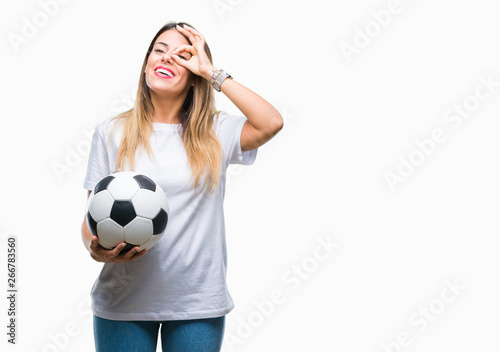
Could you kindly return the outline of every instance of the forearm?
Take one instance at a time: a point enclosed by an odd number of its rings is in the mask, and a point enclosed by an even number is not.
[[[283,120],[278,110],[271,105],[271,104],[254,92],[236,81],[236,80],[227,78],[221,85],[221,90],[243,114],[254,127],[258,130],[273,135],[279,131],[283,125]],[[213,66],[210,71],[206,71],[203,77],[210,81],[212,74],[216,70]]]
[[[88,251],[90,251],[91,237],[92,236],[89,230],[85,219],[84,218],[81,228],[81,233],[82,241],[85,247]]]
[[[81,233],[82,241],[85,247],[88,251],[90,251],[91,237],[92,236],[88,228],[86,220],[86,216],[85,215],[81,228]],[[87,191],[87,198],[89,198],[91,193],[91,191]]]
[[[242,113],[255,128],[261,131],[269,131],[270,133],[279,131],[283,124],[283,120],[279,112],[271,104],[254,92],[236,81],[232,79],[226,79],[221,86],[221,92],[225,94]]]
[[[270,104],[265,100],[249,89],[231,79],[225,79],[220,85],[222,91],[235,105],[245,116],[254,130],[256,130],[251,133],[258,136],[250,139],[259,140],[269,139],[283,127],[283,120],[279,112]],[[172,52],[172,58],[178,64],[187,68],[193,73],[211,81],[212,76],[217,75],[217,69],[211,62],[205,52],[205,38],[198,32],[189,26],[183,25],[175,28],[189,39],[192,45],[183,45],[179,47]],[[191,56],[189,60],[184,60],[178,55],[181,51],[185,51],[189,52]]]

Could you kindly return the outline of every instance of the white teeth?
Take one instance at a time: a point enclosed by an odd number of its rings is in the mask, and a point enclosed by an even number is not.
[[[170,71],[160,68],[155,71],[157,72],[170,76],[168,77],[173,77],[173,75]]]

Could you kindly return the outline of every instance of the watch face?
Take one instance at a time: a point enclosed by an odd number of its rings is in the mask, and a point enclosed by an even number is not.
[[[223,82],[226,78],[228,78],[232,79],[232,76],[226,73],[225,71],[221,70],[220,69],[220,73],[217,77],[213,83],[213,88],[218,92],[220,92],[220,87]]]

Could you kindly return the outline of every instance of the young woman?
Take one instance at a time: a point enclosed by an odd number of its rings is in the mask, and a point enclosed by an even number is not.
[[[226,284],[226,249],[223,204],[227,166],[233,163],[249,165],[255,161],[258,148],[279,132],[283,125],[283,118],[272,105],[224,72],[213,67],[211,54],[203,36],[187,23],[168,23],[160,29],[151,42],[143,62],[138,90],[134,107],[118,116],[104,121],[97,126],[93,138],[84,188],[90,192],[102,178],[116,171],[131,170],[147,175],[160,185],[168,197],[170,211],[167,229],[160,242],[147,251],[136,247],[122,254],[123,242],[111,251],[99,246],[97,237],[91,235],[84,220],[82,226],[82,239],[92,258],[105,264],[91,291],[96,351],[155,351],[159,332],[163,351],[220,352],[223,337],[225,316],[234,306]],[[214,90],[225,94],[245,116],[232,116],[215,110]]]

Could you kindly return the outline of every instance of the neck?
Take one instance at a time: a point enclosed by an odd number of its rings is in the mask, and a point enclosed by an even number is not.
[[[186,93],[183,97],[162,96],[158,96],[154,91],[151,91],[151,100],[154,108],[153,121],[154,122],[169,124],[180,124],[180,114],[181,108],[186,97]]]

